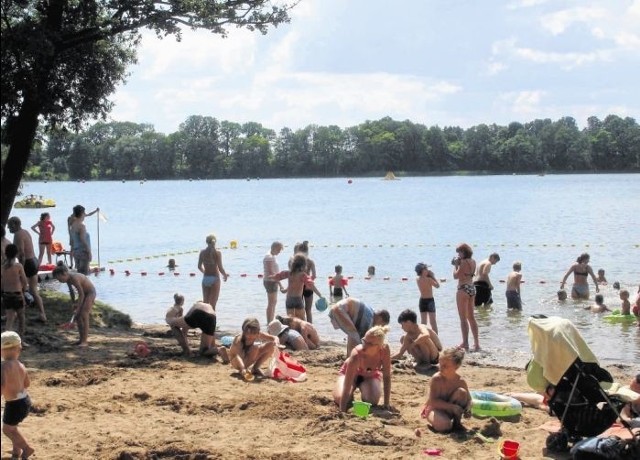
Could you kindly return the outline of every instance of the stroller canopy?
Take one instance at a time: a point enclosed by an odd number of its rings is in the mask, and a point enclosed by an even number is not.
[[[578,357],[584,363],[598,363],[597,359],[573,324],[569,320],[558,317],[550,317],[546,318],[529,318],[528,333],[533,354],[533,358],[528,367],[527,381],[531,388],[539,392],[544,392],[549,384],[557,385],[561,378]]]

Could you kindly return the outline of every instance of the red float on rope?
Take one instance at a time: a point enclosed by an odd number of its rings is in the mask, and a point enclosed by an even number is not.
[[[189,274],[189,276],[194,277],[196,276],[196,274],[192,272],[192,273]]]
[[[147,272],[143,272],[145,271],[141,272],[141,276],[146,276],[147,274]]]

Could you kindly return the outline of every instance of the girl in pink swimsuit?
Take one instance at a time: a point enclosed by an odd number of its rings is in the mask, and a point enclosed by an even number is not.
[[[43,257],[46,250],[48,264],[52,263],[51,249],[52,247],[52,236],[55,230],[55,227],[50,218],[50,214],[47,212],[41,214],[39,221],[30,228],[39,235],[39,246],[38,267],[42,264]]]
[[[375,326],[368,330],[364,337],[361,345],[356,346],[340,369],[334,392],[334,400],[342,412],[346,412],[353,399],[356,389],[360,390],[362,401],[378,405],[384,389],[384,400],[383,407],[390,410],[389,404],[391,388],[391,369],[390,350],[386,340],[386,335],[389,330],[389,326]]]

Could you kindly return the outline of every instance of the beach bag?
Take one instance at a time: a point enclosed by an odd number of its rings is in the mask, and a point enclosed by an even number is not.
[[[585,439],[574,444],[570,452],[572,460],[616,460],[637,459],[639,452],[639,438],[635,437],[632,439],[624,440],[617,436],[611,436],[602,438],[594,437]]]
[[[271,360],[269,367],[269,371],[273,379],[286,380],[293,382],[302,382],[306,380],[307,376],[305,367],[287,353],[282,351],[278,351]]]

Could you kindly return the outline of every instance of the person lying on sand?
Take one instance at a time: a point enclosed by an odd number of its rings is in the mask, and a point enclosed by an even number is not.
[[[239,371],[245,380],[250,381],[254,379],[254,376],[262,377],[266,376],[260,368],[272,357],[277,349],[279,341],[277,337],[261,332],[259,321],[255,318],[246,318],[242,325],[242,330],[241,334],[235,336],[229,351],[230,361],[232,367]],[[256,343],[257,339],[261,341],[261,344]]]
[[[319,347],[320,341],[318,333],[315,327],[310,323],[293,316],[285,317],[276,314],[276,319],[286,326],[287,326],[301,334],[307,345],[310,350],[316,349]]]

